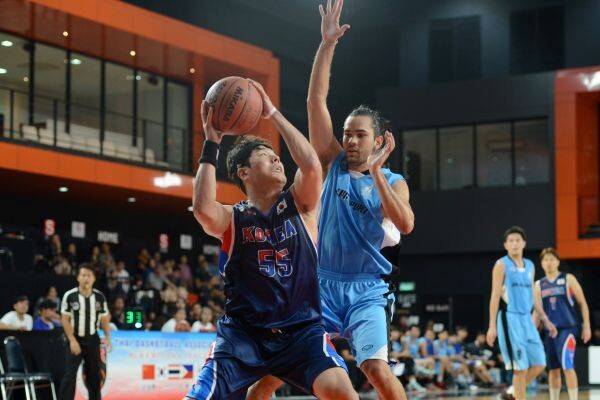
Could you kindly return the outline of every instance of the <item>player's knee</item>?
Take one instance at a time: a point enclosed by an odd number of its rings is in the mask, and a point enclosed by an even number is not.
[[[340,385],[331,386],[323,390],[322,390],[319,396],[320,399],[329,400],[359,400],[358,394],[354,390],[351,385],[342,384]]]
[[[376,385],[376,382],[383,382],[394,377],[388,364],[381,360],[367,360],[362,363],[360,367],[361,369],[372,383]]]
[[[271,399],[273,394],[282,383],[278,378],[268,376],[261,379],[251,386],[248,390],[246,400],[267,400]]]

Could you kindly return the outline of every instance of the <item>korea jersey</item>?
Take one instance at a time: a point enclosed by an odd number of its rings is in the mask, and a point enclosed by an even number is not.
[[[231,224],[222,239],[222,247],[219,267],[225,283],[224,291],[226,296],[225,317],[234,319],[248,326],[275,329],[289,328],[297,325],[321,321],[321,312],[319,290],[316,273],[317,257],[316,248],[297,209],[291,192],[287,189],[280,196],[267,215],[245,201],[234,206]]]
[[[383,217],[381,199],[372,177],[370,175],[348,170],[345,152],[341,152],[332,164],[323,186],[319,224],[318,246],[319,252],[319,270],[347,275],[366,274],[378,276],[383,273],[387,274],[391,272],[391,265],[380,252],[383,247],[395,245],[400,242],[400,232],[391,222]],[[392,185],[403,177],[384,168],[382,170],[388,182]]]
[[[575,299],[573,294],[568,286],[566,273],[560,273],[553,282],[545,277],[536,282],[540,291],[545,313],[553,324],[558,328],[563,328],[577,326],[578,324],[575,309]]]
[[[533,307],[533,281],[535,269],[532,261],[523,257],[525,268],[519,268],[509,256],[505,256],[502,258],[505,268],[505,278],[502,298],[507,304],[507,311],[520,314],[530,314]]]

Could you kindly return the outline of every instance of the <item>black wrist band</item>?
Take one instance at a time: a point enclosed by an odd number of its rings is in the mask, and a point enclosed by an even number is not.
[[[209,140],[205,140],[202,151],[201,157],[198,163],[207,163],[211,164],[217,168],[217,164],[219,149],[219,144],[213,141]]]

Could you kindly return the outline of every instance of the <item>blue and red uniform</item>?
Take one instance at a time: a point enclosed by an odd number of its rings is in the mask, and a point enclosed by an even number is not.
[[[568,285],[567,274],[561,272],[555,279],[551,280],[546,277],[540,279],[537,283],[541,296],[544,310],[551,322],[556,326],[558,333],[555,338],[550,337],[547,331],[544,332],[544,344],[548,361],[548,365],[549,369],[574,369],[574,358],[576,346],[576,337],[578,333],[578,321],[575,309],[575,299],[573,294]]]
[[[218,321],[216,341],[196,383],[187,396],[196,399],[244,399],[248,387],[265,375],[273,375],[310,393],[314,381],[319,374],[332,367],[346,367],[329,341],[322,322],[319,289],[317,278],[317,255],[316,248],[297,209],[291,192],[287,190],[282,193],[267,215],[245,201],[234,206],[230,226],[223,236],[219,269],[225,282],[226,303],[224,316]]]

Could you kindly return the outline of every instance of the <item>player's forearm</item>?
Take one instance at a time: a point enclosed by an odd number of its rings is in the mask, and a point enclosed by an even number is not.
[[[548,318],[538,297],[534,297],[534,309],[540,320],[544,323],[548,320]]]
[[[213,165],[206,163],[200,163],[194,182],[193,193],[193,210],[196,217],[200,219],[206,216],[215,215],[214,204],[216,201],[216,169]]]
[[[104,333],[105,337],[107,341],[110,341],[110,316],[106,316],[101,318],[101,326]]]
[[[496,322],[499,306],[500,295],[494,291],[492,291],[489,308],[489,319],[490,317],[489,323],[489,327],[492,328],[496,328]]]
[[[590,315],[589,308],[587,302],[584,297],[584,299],[580,303],[580,309],[582,317],[583,323],[583,327],[589,328],[591,327],[590,322]]]
[[[67,337],[69,341],[75,340],[74,331],[72,326],[70,322],[70,317],[63,315],[61,318],[64,332]]]
[[[287,146],[291,156],[295,163],[305,176],[320,174],[321,168],[319,160],[315,151],[311,145],[301,132],[296,129],[280,112],[277,112],[271,117],[273,122],[276,126],[280,134]]]
[[[331,68],[335,46],[336,45],[331,43],[321,42],[316,54],[313,64],[310,78],[308,94],[308,104],[315,103],[325,103],[328,94]]]
[[[403,234],[408,234],[414,229],[414,214],[408,201],[396,193],[385,177],[381,169],[380,169],[372,174],[373,179],[380,196],[384,210],[386,215],[399,230]]]

